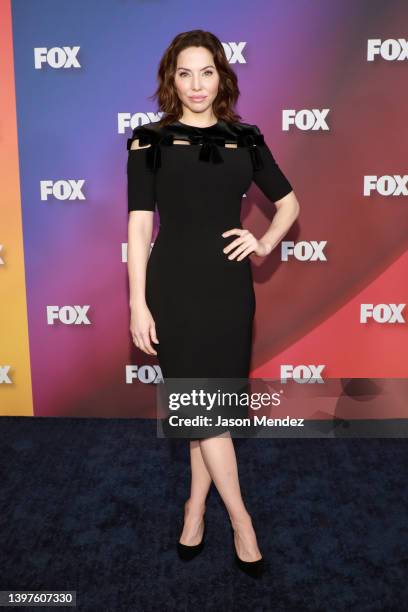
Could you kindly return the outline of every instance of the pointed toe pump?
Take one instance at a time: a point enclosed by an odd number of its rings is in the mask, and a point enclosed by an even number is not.
[[[236,566],[243,572],[249,576],[253,578],[261,578],[264,572],[265,568],[265,561],[263,556],[258,560],[249,562],[243,560],[239,557],[235,548],[234,539],[234,530],[231,526],[232,538],[233,536],[234,558]]]
[[[264,572],[265,565],[263,556],[261,559],[252,562],[244,561],[240,559],[235,550],[235,562],[238,568],[246,574],[254,578],[261,578]]]
[[[179,558],[185,561],[189,561],[196,557],[199,553],[203,550],[205,541],[206,526],[204,522],[204,527],[203,534],[202,538],[199,544],[195,545],[185,545],[177,541],[177,550]]]

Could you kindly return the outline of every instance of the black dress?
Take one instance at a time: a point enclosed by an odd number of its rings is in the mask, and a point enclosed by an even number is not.
[[[242,227],[240,218],[242,198],[253,180],[273,203],[292,191],[292,186],[277,164],[258,127],[247,123],[231,123],[220,120],[207,128],[198,128],[177,121],[168,126],[161,126],[154,123],[135,128],[127,143],[128,211],[139,210],[155,211],[156,202],[160,218],[159,231],[147,263],[146,276],[146,302],[155,321],[159,344],[153,343],[164,378],[245,378],[249,376],[253,320],[256,306],[250,258],[229,260],[223,249],[238,236],[223,237],[222,233],[229,229]],[[151,145],[141,149],[131,149],[132,141],[137,138],[141,146]],[[181,140],[187,144],[173,144]],[[237,146],[226,147],[229,142]]]

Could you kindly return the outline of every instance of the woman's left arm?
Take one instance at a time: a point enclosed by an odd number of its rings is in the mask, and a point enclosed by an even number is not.
[[[286,234],[298,216],[300,211],[300,206],[293,189],[292,185],[277,163],[270,149],[258,127],[254,125],[255,138],[258,142],[257,146],[259,163],[259,169],[255,170],[253,176],[254,181],[265,195],[275,204],[277,211],[274,216],[270,226],[263,236],[258,241],[258,247],[253,253],[260,256],[268,255],[282,239]]]
[[[300,213],[300,205],[293,190],[275,203],[277,210],[268,229],[262,237],[258,240],[259,246],[253,253],[259,256],[264,256],[269,254],[282,239],[286,234]]]
[[[269,200],[275,204],[277,210],[268,229],[259,240],[247,229],[232,229],[223,233],[223,237],[238,235],[223,251],[232,259],[236,258],[238,262],[250,254],[263,257],[271,253],[271,252],[286,234],[300,213],[300,206],[291,184],[273,157],[272,153],[258,127],[253,124],[256,151],[252,151],[256,164],[256,168],[253,173],[253,180]]]

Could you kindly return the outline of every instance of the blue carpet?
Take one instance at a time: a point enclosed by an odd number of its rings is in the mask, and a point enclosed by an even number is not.
[[[1,590],[77,590],[77,610],[103,612],[175,610],[299,612],[306,611],[401,612],[408,609],[408,537],[407,444],[406,439],[235,439],[243,496],[254,522],[261,551],[269,562],[269,571],[259,583],[240,573],[233,564],[233,545],[226,510],[213,484],[207,503],[207,539],[203,553],[186,565],[176,556],[176,543],[180,532],[184,500],[189,496],[189,467],[188,440],[157,439],[155,421],[129,419],[1,417],[1,487],[0,510]]]

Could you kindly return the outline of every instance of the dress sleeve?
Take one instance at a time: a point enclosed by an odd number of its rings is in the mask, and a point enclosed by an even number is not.
[[[259,154],[259,169],[254,170],[253,175],[253,180],[265,195],[273,202],[275,202],[282,198],[293,190],[293,187],[276,162],[261,132],[257,126],[253,125],[254,130],[258,142],[257,146]]]
[[[148,164],[149,152],[154,143],[154,139],[144,127],[138,127],[133,130],[132,137],[127,140],[128,157],[127,164],[127,189],[128,211],[137,210],[155,211],[155,188],[154,173]],[[143,147],[150,143],[150,147],[138,149],[131,149],[131,145],[134,139],[139,139],[139,145]]]

